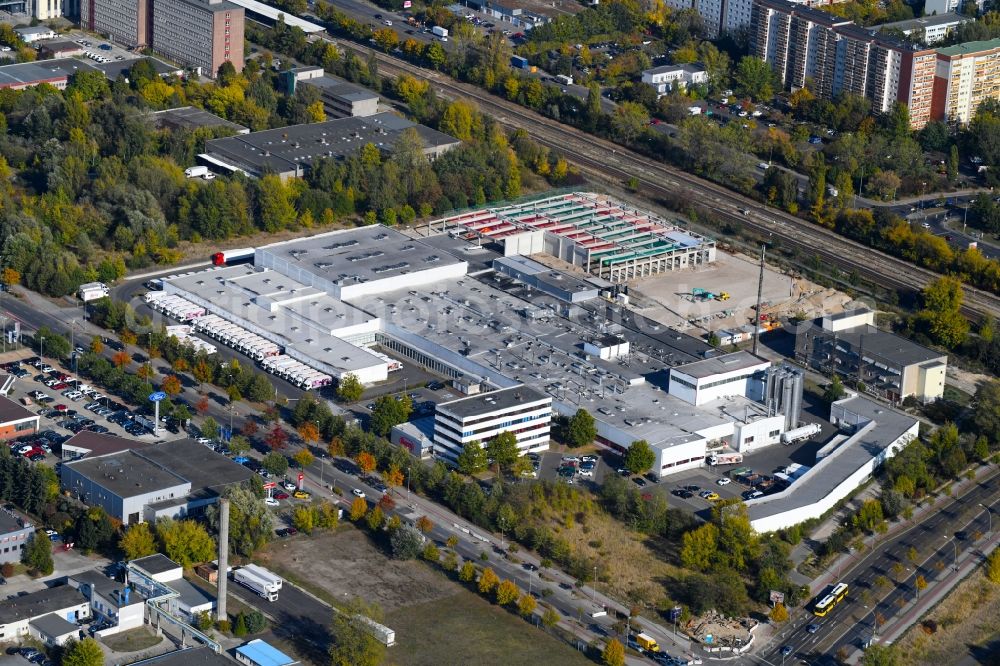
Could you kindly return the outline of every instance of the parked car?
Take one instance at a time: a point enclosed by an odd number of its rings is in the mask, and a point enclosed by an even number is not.
[[[293,496],[294,498],[303,500],[307,500],[311,498],[311,494],[307,492],[299,490],[294,493]]]
[[[357,497],[362,498],[366,498],[366,493],[362,490],[358,488],[355,488],[352,490],[352,494]]]
[[[289,499],[290,495],[288,493],[278,491],[280,492],[277,492],[272,495],[275,499],[280,500],[285,500]]]

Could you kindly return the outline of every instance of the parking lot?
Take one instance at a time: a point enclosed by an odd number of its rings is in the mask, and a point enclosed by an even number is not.
[[[12,450],[34,462],[42,462],[53,456],[53,448],[58,453],[60,444],[74,434],[84,430],[153,442],[154,436],[148,427],[152,422],[118,400],[106,395],[98,389],[42,359],[23,351],[5,354],[0,368],[18,377],[7,396],[41,417],[37,436],[20,443]]]
[[[79,31],[72,31],[59,36],[60,40],[71,41],[78,44],[85,49],[85,56],[97,63],[101,64],[110,62],[132,60],[140,58],[141,54],[132,51],[111,41]]]

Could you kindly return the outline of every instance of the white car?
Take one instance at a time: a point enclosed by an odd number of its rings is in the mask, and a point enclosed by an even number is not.
[[[580,458],[576,456],[563,456],[562,459],[563,462],[580,462]]]
[[[593,469],[585,469],[581,468],[578,472],[578,475],[582,477],[593,478]]]
[[[722,487],[731,483],[731,479],[724,477],[720,478],[715,482]]]
[[[285,481],[282,485],[284,489],[290,492],[294,491],[298,489],[296,484],[290,481]]]
[[[769,164],[765,162],[760,162],[757,166],[763,170],[766,170],[770,168],[770,164]]]
[[[264,498],[265,505],[272,507],[276,507],[280,506],[280,502],[272,497]]]
[[[360,489],[356,488],[355,487],[352,491],[353,495],[360,498],[366,498],[366,495],[364,491]]]

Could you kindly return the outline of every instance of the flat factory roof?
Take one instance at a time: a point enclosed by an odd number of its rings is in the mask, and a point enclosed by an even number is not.
[[[173,651],[136,662],[133,662],[132,666],[232,666],[232,660],[206,646],[201,646]]]
[[[379,99],[379,95],[373,91],[363,87],[343,80],[331,75],[327,74],[323,76],[304,80],[299,82],[299,85],[310,85],[320,89],[329,94],[352,102]]]
[[[286,666],[299,662],[289,657],[261,639],[256,639],[244,645],[236,648],[236,651],[250,660],[259,666]]]
[[[391,112],[384,112],[369,116],[340,118],[323,122],[289,126],[232,137],[208,140],[205,152],[253,173],[272,172],[282,174],[302,171],[311,167],[313,161],[322,158],[342,159],[370,143],[389,153],[404,130],[414,127],[426,149],[458,145],[459,140],[436,130],[414,123]]]
[[[404,274],[461,263],[459,259],[444,251],[427,245],[390,228],[379,225],[331,232],[287,242],[265,246],[257,250],[289,264],[323,277],[336,284],[346,285],[389,278]]]
[[[128,450],[119,453],[64,463],[64,469],[71,469],[98,484],[112,493],[122,498],[146,494],[161,490],[187,485],[187,480],[139,455],[138,451]]]
[[[67,585],[62,585],[0,601],[0,625],[41,616],[85,603],[87,601],[80,592],[74,588]]]
[[[134,560],[131,563],[137,566],[146,572],[152,575],[158,575],[181,568],[181,565],[174,562],[160,552],[152,555]]]
[[[77,71],[94,71],[95,67],[86,61],[70,58],[61,58],[34,62],[22,63],[0,66],[0,87],[16,87],[34,84],[55,79],[59,79],[68,77]]]
[[[186,438],[153,446],[143,450],[141,455],[191,483],[191,494],[218,494],[227,486],[249,480],[254,475],[250,470],[227,457],[210,450],[192,439]]]
[[[761,359],[746,351],[738,351],[674,367],[673,369],[688,376],[700,379],[716,375],[744,369],[750,369],[762,365],[769,365],[768,361]]]

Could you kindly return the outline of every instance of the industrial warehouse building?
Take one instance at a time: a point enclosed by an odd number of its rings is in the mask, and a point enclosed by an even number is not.
[[[323,122],[295,125],[206,141],[206,154],[199,156],[205,161],[232,172],[241,172],[257,178],[269,172],[286,179],[302,177],[315,161],[321,159],[344,159],[370,142],[385,153],[390,153],[403,132],[412,128],[418,135],[424,146],[424,152],[431,160],[461,144],[458,139],[428,127],[414,123],[391,112],[383,112],[371,116],[342,118]]]
[[[628,275],[650,274],[714,260],[714,243],[673,227],[665,221],[600,195],[580,193],[549,198],[520,208],[495,215],[496,230],[482,224],[432,223],[430,237],[411,238],[381,225],[347,230],[257,248],[253,265],[222,267],[164,279],[163,292],[173,301],[171,312],[185,312],[196,332],[203,320],[225,321],[273,347],[274,357],[257,358],[266,369],[275,369],[272,359],[285,357],[339,379],[353,373],[366,385],[385,381],[391,370],[406,362],[449,379],[457,398],[438,405],[433,421],[392,434],[401,445],[453,461],[468,441],[484,442],[502,431],[514,431],[524,452],[547,448],[552,412],[569,416],[582,407],[594,414],[600,442],[623,452],[636,440],[646,439],[657,453],[656,472],[665,475],[703,466],[708,455],[729,449],[746,453],[779,442],[783,432],[800,426],[801,374],[742,352],[706,358],[712,351],[702,342],[636,317],[638,328],[608,327],[592,318],[564,318],[574,307],[598,307],[616,285],[597,275],[582,277],[544,266],[537,255],[551,249],[589,247],[596,252],[584,261],[601,264],[600,245],[632,267]],[[655,265],[638,266],[637,248],[628,239],[660,251]],[[595,244],[583,229],[601,235]]]
[[[875,325],[874,312],[868,309],[858,309],[823,317],[799,326],[795,338],[795,358],[801,363],[829,375],[836,374],[854,383],[861,382],[869,393],[895,403],[911,396],[923,401],[933,401],[943,396],[947,365],[947,356],[889,332],[878,329]]]
[[[252,474],[248,469],[190,439],[184,439],[153,446],[142,446],[110,454],[94,456],[63,464],[60,474],[62,488],[89,506],[100,506],[112,517],[126,525],[163,518],[178,518],[199,513],[215,502],[226,487],[247,481]]]
[[[287,95],[292,96],[299,87],[314,88],[323,104],[326,115],[331,118],[339,118],[359,116],[370,116],[378,113],[379,95],[370,89],[348,82],[326,73],[322,67],[297,67],[281,73],[279,77]]]
[[[39,427],[40,417],[16,402],[4,396],[0,396],[0,440],[12,439],[31,435],[38,431]]]
[[[831,404],[830,420],[842,431],[817,452],[817,463],[781,492],[746,502],[751,526],[760,533],[780,530],[823,515],[852,493],[874,474],[875,470],[887,459],[894,456],[919,435],[919,421],[907,415],[859,396],[853,395]]]

